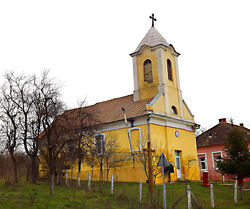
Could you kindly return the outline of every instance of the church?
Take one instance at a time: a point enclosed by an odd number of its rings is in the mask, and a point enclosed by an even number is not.
[[[179,54],[175,49],[173,45],[167,42],[154,26],[155,19],[152,14],[152,26],[137,47],[130,55],[132,59],[132,66],[131,73],[133,73],[134,85],[134,89],[133,94],[97,103],[83,108],[94,113],[102,125],[102,130],[96,135],[97,149],[98,154],[102,154],[105,150],[105,142],[111,136],[116,138],[119,145],[119,152],[126,153],[128,157],[121,165],[111,168],[109,172],[109,176],[114,175],[115,181],[134,182],[146,182],[148,178],[142,164],[137,156],[138,152],[142,153],[146,147],[147,141],[150,141],[156,156],[160,156],[162,152],[174,167],[174,171],[169,178],[174,181],[179,179],[200,180],[200,171],[197,159],[197,152],[195,130],[200,126],[194,122],[194,117],[182,96],[182,92],[180,88],[178,61]],[[99,167],[92,168],[83,162],[80,177],[83,180],[87,180],[89,172],[92,172],[92,180],[99,180]],[[68,173],[73,179],[77,179],[78,164],[72,166]],[[155,175],[155,183],[161,183],[161,172]],[[157,159],[153,163],[153,167],[157,166]],[[105,167],[103,173],[105,174]]]

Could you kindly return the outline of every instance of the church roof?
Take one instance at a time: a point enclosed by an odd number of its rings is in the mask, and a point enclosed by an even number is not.
[[[145,46],[154,47],[160,45],[166,46],[167,47],[172,46],[174,50],[178,55],[179,53],[175,51],[174,47],[165,40],[165,39],[158,31],[155,27],[151,27],[135,50],[131,55],[140,51],[141,47]]]
[[[131,118],[142,115],[147,114],[146,109],[146,104],[150,103],[153,98],[151,98],[143,100],[136,102],[134,102],[133,95],[130,95],[118,98],[117,98],[110,100],[97,103],[93,105],[88,106],[81,108],[82,110],[87,112],[88,113],[93,114],[94,119],[98,121],[99,124],[103,124],[121,120],[125,119],[124,118],[122,110],[122,106],[125,109],[127,118]],[[76,108],[78,109],[74,109],[67,111],[71,113],[80,109]]]
[[[143,45],[146,45],[152,47],[162,44],[166,46],[169,46],[168,42],[165,39],[157,30],[155,27],[151,27],[149,31],[147,33],[143,39],[137,47],[135,51],[136,52],[138,52]]]
[[[234,128],[238,129],[245,134],[245,139],[249,141],[250,141],[250,130],[245,127],[232,124],[225,122],[220,122],[220,123],[208,130],[201,134],[202,135],[197,136],[197,147],[207,146],[212,145],[225,144],[226,142],[228,132],[229,132]]]

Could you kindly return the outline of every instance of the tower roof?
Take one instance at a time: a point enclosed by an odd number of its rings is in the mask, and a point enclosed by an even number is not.
[[[139,52],[142,46],[146,46],[153,47],[160,45],[163,45],[167,47],[172,46],[174,48],[171,44],[168,43],[165,39],[158,31],[155,27],[151,27],[148,32],[147,32],[145,36],[137,47],[135,51],[130,55],[134,55],[132,54]],[[179,54],[178,51],[177,53]]]

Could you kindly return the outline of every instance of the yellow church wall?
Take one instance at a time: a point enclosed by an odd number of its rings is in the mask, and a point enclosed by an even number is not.
[[[194,131],[189,131],[182,129],[178,128],[166,127],[167,131],[168,149],[167,158],[170,159],[171,163],[174,163],[175,169],[176,171],[175,160],[175,150],[177,151],[181,151],[181,168],[182,178],[196,180],[200,180],[200,174],[197,156],[196,140]],[[179,132],[179,136],[177,138],[175,135],[176,130],[177,131]],[[175,174],[171,176],[175,179],[176,179],[176,174]]]
[[[142,54],[138,55],[137,58],[137,62],[138,78],[139,88],[140,100],[153,97],[157,95],[158,91],[158,78],[157,63],[157,59],[155,50],[152,51],[150,48],[146,47],[143,50]],[[153,82],[151,83],[144,82],[144,63],[147,59],[151,60],[152,64]]]
[[[166,76],[165,80],[166,78],[167,87],[178,88],[177,81],[176,63],[176,55],[174,55],[174,52],[170,47],[166,49],[168,50],[164,50],[164,60],[165,66]],[[169,80],[168,77],[167,64],[167,60],[168,58],[171,62],[172,69],[173,81]]]
[[[165,101],[164,96],[162,93],[161,95],[153,105],[151,106],[150,107],[151,110],[159,112],[164,113],[166,112],[165,107],[165,103],[164,105]]]
[[[183,114],[184,118],[190,120],[194,120],[194,118],[190,113],[185,103],[183,103],[182,107],[183,105]]]
[[[181,117],[180,116],[180,113],[181,109],[180,109],[178,91],[176,88],[168,87],[168,94],[169,104],[169,108],[172,108],[170,107],[175,106],[177,109],[177,116]]]
[[[189,164],[188,161],[193,160],[197,160],[196,144],[195,137],[194,133],[190,131],[185,130],[176,128],[167,127],[155,124],[150,124],[150,136],[152,147],[156,152],[158,156],[163,152],[169,161],[175,166],[175,159],[174,150],[181,150],[181,162],[182,178],[194,180],[200,180],[200,176],[198,164],[198,161],[191,161]],[[117,130],[102,132],[105,134],[105,138],[112,136],[113,137],[117,137],[120,147],[119,151],[127,153],[128,159],[121,167],[115,168],[110,170],[109,175],[109,181],[113,173],[115,178],[118,181],[133,182],[137,182],[141,181],[146,182],[147,179],[143,167],[135,156],[134,161],[136,163],[133,163],[133,159],[129,151],[129,145],[127,133],[127,129],[119,129]],[[90,167],[83,163],[81,175],[81,179],[87,180],[88,177],[88,173],[92,171]],[[147,137],[147,125],[136,126],[141,129],[142,144],[143,142],[146,147]],[[69,172],[68,170],[69,178],[77,179],[77,164],[75,164]],[[94,180],[100,180],[99,172],[99,168],[95,166],[92,178]],[[156,177],[156,183],[162,183],[161,173]],[[177,180],[176,173],[176,168],[175,173],[171,175],[171,180],[173,181]],[[106,180],[106,170],[104,165],[103,171],[104,173],[104,180]],[[178,130],[180,135],[177,138],[175,135],[175,130]],[[185,140],[189,138],[189,141]],[[168,179],[166,176],[166,182]]]

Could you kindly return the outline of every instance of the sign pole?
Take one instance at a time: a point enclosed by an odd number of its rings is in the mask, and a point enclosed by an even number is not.
[[[165,186],[164,173],[164,166],[161,166],[162,170],[163,185],[163,199],[164,209],[166,209],[166,191]]]

